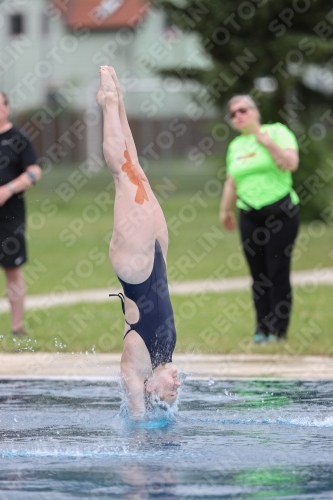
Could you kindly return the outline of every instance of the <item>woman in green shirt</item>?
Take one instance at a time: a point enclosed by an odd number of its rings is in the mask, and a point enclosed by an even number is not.
[[[223,226],[230,231],[235,230],[236,222],[233,210],[236,204],[240,209],[240,218],[239,222],[242,245],[253,279],[252,290],[257,319],[257,323],[253,340],[257,343],[285,339],[290,317],[291,304],[290,266],[292,249],[299,227],[298,205],[299,199],[292,187],[292,174],[298,167],[298,146],[294,134],[284,125],[280,123],[261,125],[259,112],[252,98],[248,95],[237,95],[228,102],[228,112],[234,126],[241,134],[230,143],[227,153],[227,176],[223,191],[220,210],[220,219]]]

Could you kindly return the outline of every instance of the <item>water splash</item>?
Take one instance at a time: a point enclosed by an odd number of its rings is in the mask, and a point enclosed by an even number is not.
[[[171,406],[164,401],[160,400],[158,396],[154,394],[150,397],[148,402],[147,402],[145,415],[143,419],[139,421],[134,420],[131,416],[128,407],[126,394],[122,384],[120,382],[119,387],[119,392],[121,399],[121,404],[118,416],[123,419],[126,425],[130,427],[137,427],[149,429],[163,428],[171,424],[175,419],[178,412],[178,408],[179,394],[173,405]]]

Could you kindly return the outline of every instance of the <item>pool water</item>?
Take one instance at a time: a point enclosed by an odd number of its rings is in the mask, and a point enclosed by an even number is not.
[[[117,380],[4,380],[0,381],[0,499],[115,499],[293,499],[333,499],[333,382],[258,380],[187,380],[183,381],[177,412],[170,413],[157,409],[146,424],[132,425],[121,408],[122,395]]]

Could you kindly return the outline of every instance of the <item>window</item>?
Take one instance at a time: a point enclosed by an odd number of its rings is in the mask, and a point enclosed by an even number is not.
[[[14,14],[10,16],[10,34],[13,35],[19,35],[23,33],[24,31],[24,18],[22,14]]]

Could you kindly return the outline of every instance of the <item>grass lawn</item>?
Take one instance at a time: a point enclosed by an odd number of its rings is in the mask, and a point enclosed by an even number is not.
[[[50,173],[46,173],[41,183],[27,193],[29,262],[24,268],[28,294],[47,293],[54,291],[102,288],[119,284],[108,260],[108,249],[113,221],[113,185],[110,173],[104,169],[89,180],[75,168],[69,169],[56,167]],[[152,184],[161,202],[168,223],[170,240],[168,260],[169,279],[179,281],[211,277],[229,277],[248,275],[248,270],[239,247],[239,232],[229,233],[220,227],[218,216],[221,186],[221,172],[213,161],[200,172],[178,161],[157,167],[152,167],[148,173]],[[327,267],[333,265],[332,243],[333,239],[333,228],[326,226],[319,220],[302,226],[293,258],[293,269],[311,269],[317,266]],[[0,295],[4,296],[4,278],[0,282]]]
[[[105,169],[91,177],[73,165],[70,169],[54,167],[50,173],[45,173],[42,181],[27,193],[29,262],[24,268],[27,293],[32,294],[111,287],[120,286],[108,260],[108,248],[112,229],[114,189],[111,174]],[[239,244],[239,232],[229,233],[220,227],[218,215],[223,175],[219,161],[213,160],[198,170],[188,163],[179,161],[165,162],[158,167],[151,165],[148,172],[149,179],[162,205],[168,224],[170,241],[168,259],[168,273],[170,281],[242,276],[247,275],[248,271]],[[332,354],[331,340],[332,310],[331,304],[332,288],[320,287],[314,291],[295,289],[300,297],[295,302],[290,338],[286,344],[260,347],[250,345],[254,324],[252,303],[248,293],[208,294],[203,296],[173,297],[178,333],[177,351],[182,352],[282,352],[306,354]],[[83,304],[71,307],[61,307],[37,312],[26,312],[26,325],[30,333],[31,342],[22,341],[20,348],[51,351],[58,350],[81,351],[90,350],[95,346],[96,351],[119,351],[122,347],[123,320],[119,303],[111,301],[104,304]],[[293,270],[299,270],[333,266],[333,229],[318,220],[302,226],[293,257]],[[9,335],[9,315],[1,314],[2,349],[12,351],[16,345]],[[3,276],[0,280],[0,296],[6,296]]]
[[[259,346],[252,345],[251,340],[253,332],[254,318],[251,296],[248,292],[235,292],[223,294],[212,294],[172,297],[177,329],[177,343],[176,352],[195,353],[268,353],[333,355],[332,335],[333,311],[331,304],[332,288],[323,286],[310,289],[294,288],[294,308],[288,341],[283,343]],[[111,300],[107,303],[95,304],[90,303],[67,307],[62,307],[26,312],[26,324],[29,334],[28,340],[14,341],[9,333],[10,327],[8,314],[0,315],[2,335],[0,347],[4,351],[19,350],[61,352],[118,352],[122,350],[123,318],[119,300]]]

